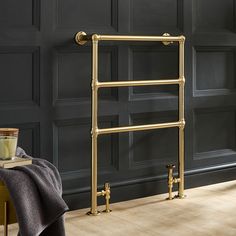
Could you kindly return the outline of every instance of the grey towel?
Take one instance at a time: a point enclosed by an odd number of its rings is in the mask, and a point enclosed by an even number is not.
[[[33,165],[19,166],[12,169],[0,169],[0,179],[5,182],[10,194],[15,207],[19,226],[19,236],[64,236],[65,234],[63,214],[68,210],[68,207],[62,198],[62,188],[61,179],[56,167],[49,162],[42,159],[34,158],[32,159]],[[17,156],[28,157],[22,149],[17,148]]]

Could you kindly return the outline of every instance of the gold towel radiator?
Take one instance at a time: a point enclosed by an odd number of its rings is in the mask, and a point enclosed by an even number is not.
[[[110,194],[110,185],[106,182],[104,190],[97,192],[97,139],[99,135],[135,131],[140,131],[156,129],[178,127],[179,129],[179,159],[178,178],[173,178],[173,166],[171,165],[167,166],[169,170],[168,173],[168,183],[169,195],[168,199],[172,199],[172,188],[174,183],[178,183],[178,198],[184,198],[184,129],[185,125],[184,112],[184,86],[185,82],[184,71],[184,50],[185,36],[170,36],[167,32],[161,36],[139,36],[117,35],[97,35],[99,34],[88,35],[84,32],[80,31],[75,35],[75,40],[79,45],[83,45],[88,41],[92,41],[92,85],[91,83],[92,91],[92,128],[91,132],[92,142],[92,169],[91,192],[91,210],[88,214],[95,215],[99,214],[97,207],[97,196],[104,196],[106,200],[106,208],[105,212],[110,212],[109,204]],[[98,41],[157,41],[161,42],[165,45],[175,42],[179,42],[179,79],[150,80],[132,81],[101,82],[98,81]],[[103,88],[119,87],[138,86],[165,85],[173,85],[178,83],[179,87],[179,120],[174,122],[128,126],[122,127],[104,128],[102,129],[98,128],[98,89]]]

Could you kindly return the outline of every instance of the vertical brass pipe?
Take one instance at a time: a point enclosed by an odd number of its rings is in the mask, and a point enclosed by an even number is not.
[[[8,236],[8,202],[4,202],[4,236]]]
[[[98,128],[97,121],[97,111],[98,107],[97,103],[98,97],[98,90],[97,86],[98,80],[98,41],[96,35],[93,35],[92,40],[92,85],[91,83],[92,91],[92,129],[91,133],[92,137],[92,173],[91,194],[91,212],[89,212],[93,215],[97,215],[98,214],[97,205],[97,136],[98,136],[97,132]]]
[[[185,81],[184,74],[184,46],[185,38],[183,35],[181,39],[179,42],[179,78],[180,78],[182,82],[179,85],[179,120],[182,124],[179,128],[179,178],[180,180],[179,185],[178,196],[179,198],[183,198],[184,196],[184,128],[185,124],[184,113],[184,85]]]

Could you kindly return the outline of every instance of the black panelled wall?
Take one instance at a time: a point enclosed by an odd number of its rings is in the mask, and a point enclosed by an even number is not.
[[[90,138],[90,119],[91,44],[80,47],[74,43],[73,38],[76,32],[82,30],[88,33],[119,34],[161,35],[165,32],[175,35],[183,34],[187,37],[185,54],[186,92],[186,187],[192,187],[236,178],[236,94],[235,90],[236,68],[236,50],[235,0],[230,0],[85,0],[0,0],[0,126],[20,127],[19,144],[31,155],[47,159],[57,166],[62,176],[64,191],[64,197],[72,209],[89,206],[91,145]],[[163,129],[163,130],[140,132],[101,136],[99,140],[99,186],[108,180],[112,187],[112,202],[159,193],[167,191],[165,164],[177,163],[178,147],[178,129]],[[178,87],[170,86],[162,87],[142,87],[114,89],[103,89],[99,94],[99,127],[106,127],[172,121],[178,120]],[[178,51],[176,46],[164,46],[157,43],[131,43],[107,42],[99,44],[100,61],[99,76],[101,81],[154,79],[159,78],[176,78],[178,74]]]

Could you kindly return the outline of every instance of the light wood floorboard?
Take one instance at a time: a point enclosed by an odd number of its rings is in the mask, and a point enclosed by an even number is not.
[[[177,236],[236,236],[236,181],[231,181],[223,183],[186,190],[187,198],[182,200],[178,199],[170,201],[164,200],[167,195],[165,194],[134,200],[112,204],[113,213],[107,214],[102,214],[98,216],[88,216],[84,214],[89,210],[84,209],[73,211],[66,213],[66,230],[67,236],[121,236],[168,236],[172,235]],[[8,236],[16,236],[18,227],[17,224],[9,226],[10,231]],[[0,234],[2,234],[2,228],[0,228]]]

